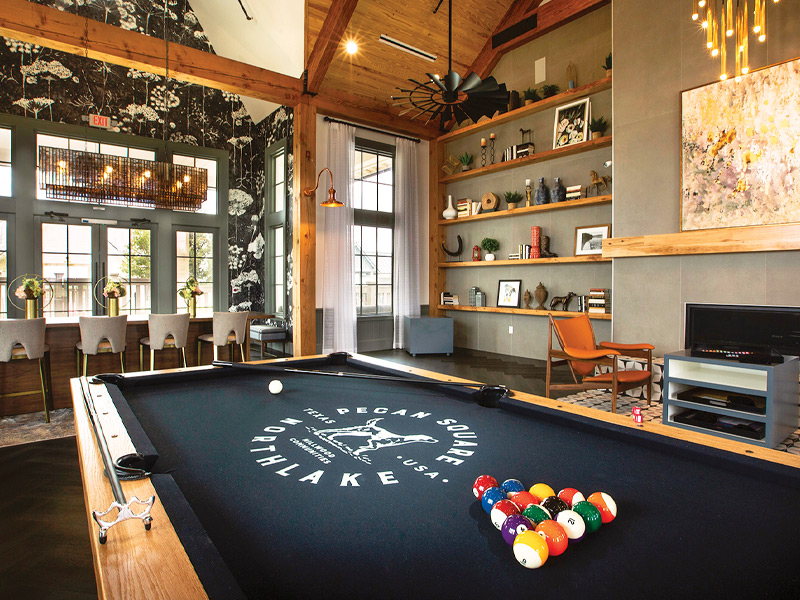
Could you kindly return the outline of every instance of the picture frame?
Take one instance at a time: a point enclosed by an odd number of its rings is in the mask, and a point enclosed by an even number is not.
[[[574,256],[579,256],[598,255],[602,254],[602,240],[609,238],[611,235],[611,224],[598,224],[600,225],[582,226],[575,227],[575,233]]]
[[[520,293],[521,287],[521,280],[499,280],[498,285],[497,307],[502,307],[519,308],[521,295]]]
[[[585,142],[589,139],[588,126],[591,116],[590,98],[581,100],[557,107],[555,113],[553,149],[564,147],[574,144]]]

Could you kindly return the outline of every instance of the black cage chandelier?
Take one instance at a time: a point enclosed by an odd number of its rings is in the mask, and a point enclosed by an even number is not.
[[[207,170],[196,167],[51,147],[39,147],[39,162],[41,175],[40,188],[45,190],[47,198],[85,203],[191,211],[199,210],[207,195],[208,183]]]

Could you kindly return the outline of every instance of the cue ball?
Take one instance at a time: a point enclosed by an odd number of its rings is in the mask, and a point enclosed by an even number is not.
[[[283,387],[281,381],[277,380],[272,380],[269,384],[268,388],[271,394],[278,394],[282,391]]]

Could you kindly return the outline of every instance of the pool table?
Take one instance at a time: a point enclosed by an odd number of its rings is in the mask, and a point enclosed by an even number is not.
[[[77,435],[87,510],[105,510],[113,499],[87,415],[83,393],[93,398],[113,458],[137,452],[150,477],[121,483],[127,498],[156,496],[149,532],[134,518],[110,529],[107,543],[99,545],[96,525],[89,519],[99,598],[474,598],[491,596],[546,598],[684,598],[796,597],[800,586],[800,457],[650,423],[638,428],[628,418],[513,391],[496,409],[478,404],[473,388],[422,383],[413,380],[460,382],[464,380],[357,355],[341,362],[324,356],[263,362],[269,367],[375,376],[364,378],[237,368],[203,367],[125,376],[114,383],[72,379]],[[557,490],[571,486],[585,493],[605,491],[617,501],[618,517],[535,570],[523,568],[472,494],[472,482],[481,474],[520,479],[527,487],[543,481]],[[283,391],[272,395],[267,386],[277,378]]]

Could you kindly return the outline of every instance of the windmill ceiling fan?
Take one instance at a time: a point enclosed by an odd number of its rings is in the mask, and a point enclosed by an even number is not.
[[[490,116],[507,106],[509,97],[505,84],[498,84],[494,77],[489,77],[483,80],[473,72],[464,79],[452,69],[452,0],[448,0],[449,14],[449,28],[448,72],[443,78],[427,72],[428,81],[408,80],[416,87],[408,88],[397,88],[405,95],[392,97],[395,106],[406,106],[401,115],[416,111],[411,120],[421,116],[427,116],[426,124],[440,115],[442,126],[453,117],[460,123],[467,119],[471,119],[475,122],[483,116]],[[440,0],[433,12],[436,13],[444,0]]]

